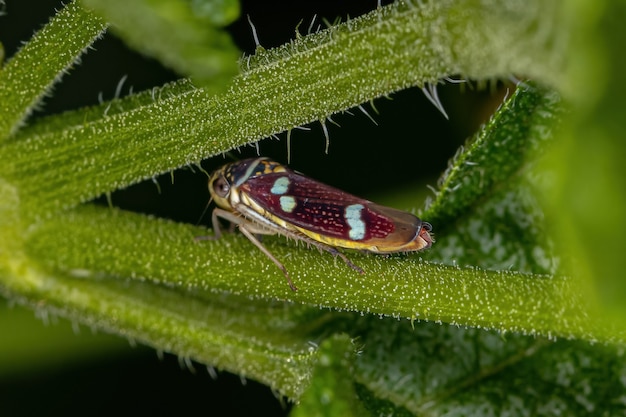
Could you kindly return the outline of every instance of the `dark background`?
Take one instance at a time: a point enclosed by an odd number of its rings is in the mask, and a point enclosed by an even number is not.
[[[440,98],[451,120],[447,120],[425,98],[419,88],[412,88],[375,101],[379,114],[369,111],[377,122],[376,126],[357,109],[348,114],[332,116],[342,127],[327,123],[330,135],[330,151],[325,155],[325,138],[319,123],[312,124],[309,131],[293,130],[291,153],[292,167],[322,181],[364,197],[384,194],[388,190],[414,184],[433,185],[457,149],[493,111],[503,91],[476,91],[467,85],[447,84],[439,87]],[[159,415],[186,414],[242,416],[287,414],[289,408],[266,387],[248,380],[244,386],[239,376],[221,372],[214,381],[200,364],[196,373],[190,372],[169,354],[159,360],[153,350],[145,347],[114,349],[115,354],[101,355],[36,372],[31,371],[9,377],[0,373],[0,415],[143,414]],[[180,78],[157,62],[132,51],[111,34],[107,34],[55,88],[33,120],[42,116],[97,103],[99,95],[106,99],[111,99],[121,78],[127,76],[123,91],[126,95],[130,86],[136,92]],[[255,25],[261,45],[267,48],[277,46],[294,37],[294,31],[299,22],[306,28],[314,15],[332,22],[338,16],[358,16],[376,7],[376,1],[355,0],[330,2],[306,1],[299,2],[243,1],[242,18],[229,27],[233,39],[245,54],[252,54],[255,46],[246,14]],[[158,178],[161,191],[150,181],[113,193],[113,203],[123,208],[192,223],[197,222],[208,200],[205,175],[186,169],[175,171],[173,185],[169,173]],[[7,59],[61,6],[60,2],[36,0],[8,0],[0,20],[0,37]],[[259,143],[261,154],[286,163],[285,133],[280,140],[264,140]],[[210,171],[225,162],[222,156],[203,161],[203,166]],[[236,157],[255,156],[257,150],[252,146],[233,152]],[[0,327],[0,344],[4,331]]]

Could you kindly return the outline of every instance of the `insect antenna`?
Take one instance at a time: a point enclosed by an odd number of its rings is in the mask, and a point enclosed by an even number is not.
[[[207,212],[209,207],[213,200],[213,197],[211,196],[203,210],[195,225],[195,226],[199,226],[202,220]]]

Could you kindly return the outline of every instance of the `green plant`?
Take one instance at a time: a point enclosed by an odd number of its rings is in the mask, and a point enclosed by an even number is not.
[[[620,277],[624,261],[616,249],[624,248],[624,189],[620,166],[623,96],[607,88],[623,89],[616,78],[623,67],[615,39],[624,39],[618,20],[620,5],[607,2],[605,8],[558,3],[441,1],[421,4],[398,3],[270,50],[261,49],[242,62],[243,72],[219,90],[228,76],[230,53],[220,53],[221,61],[194,79],[212,87],[196,88],[188,80],[26,124],[28,116],[52,84],[105,29],[104,19],[71,2],[0,71],[0,290],[6,298],[146,343],[156,348],[256,379],[299,403],[294,415],[334,415],[427,414],[623,413],[624,285]],[[518,73],[534,81],[521,85],[451,163],[436,198],[421,215],[436,225],[437,244],[421,256],[383,258],[349,254],[368,273],[362,277],[325,255],[269,238],[266,244],[287,265],[300,290],[292,293],[279,272],[263,257],[248,256],[250,243],[232,234],[216,242],[193,244],[193,238],[206,232],[201,228],[85,203],[103,194],[315,120],[325,124],[332,114],[411,86],[422,86],[455,74],[483,81]],[[175,57],[185,61],[212,54],[210,50]],[[140,26],[132,35],[145,40],[150,30]],[[108,2],[84,1],[97,9]],[[194,74],[194,65],[180,66]],[[211,73],[223,80],[212,84]]]

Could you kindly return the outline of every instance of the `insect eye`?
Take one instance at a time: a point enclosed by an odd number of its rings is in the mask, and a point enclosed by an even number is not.
[[[228,194],[230,190],[230,186],[224,177],[219,177],[214,181],[213,186],[213,192],[220,197],[224,197]]]

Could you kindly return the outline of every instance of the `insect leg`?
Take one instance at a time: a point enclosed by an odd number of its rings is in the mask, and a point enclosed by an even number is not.
[[[195,241],[206,240],[216,240],[220,238],[222,234],[221,231],[221,226],[219,222],[218,217],[224,218],[232,223],[237,223],[229,218],[218,212],[223,212],[229,214],[231,213],[225,211],[221,209],[215,208],[212,213],[212,224],[214,235],[210,236],[210,235],[199,236],[195,237]]]
[[[354,270],[363,275],[365,272],[362,268],[356,265],[344,254],[335,248],[318,242],[313,242],[312,244],[323,250],[325,250],[334,256],[338,256],[350,267]]]
[[[275,263],[285,276],[291,289],[296,292],[297,288],[292,282],[284,265],[273,256],[269,250],[265,248],[255,235],[256,234],[272,234],[276,232],[260,227],[259,227],[244,218],[229,211],[218,208],[215,208],[212,214],[212,222],[215,235],[203,237],[203,239],[218,239],[221,235],[219,219],[220,217],[234,225],[238,225],[240,231],[271,260]]]
[[[248,231],[247,225],[240,223],[239,226],[239,230],[258,248],[271,260],[275,263],[282,272],[287,280],[288,284],[292,291],[297,291],[297,287],[293,283],[290,278],[287,270],[283,264],[276,258],[273,255],[256,237],[249,229]]]
[[[313,239],[298,231],[279,226],[270,220],[260,215],[245,205],[239,204],[234,209],[243,214],[247,217],[256,220],[246,225],[252,233],[257,233],[256,229],[250,229],[250,227],[254,227],[256,223],[262,224],[264,228],[268,229],[267,233],[276,233],[295,240],[296,241],[302,241],[324,251],[328,252],[334,256],[338,256],[350,267],[361,274],[364,274],[364,270],[350,261],[348,257],[334,247]],[[225,212],[231,214],[233,213]]]
[[[214,235],[197,236],[194,240],[216,240],[220,238],[222,234],[222,227],[218,219],[218,218],[222,218],[230,223],[229,231],[234,232],[234,226],[238,225],[245,221],[243,218],[225,210],[217,208],[215,208],[212,213],[212,224]]]

